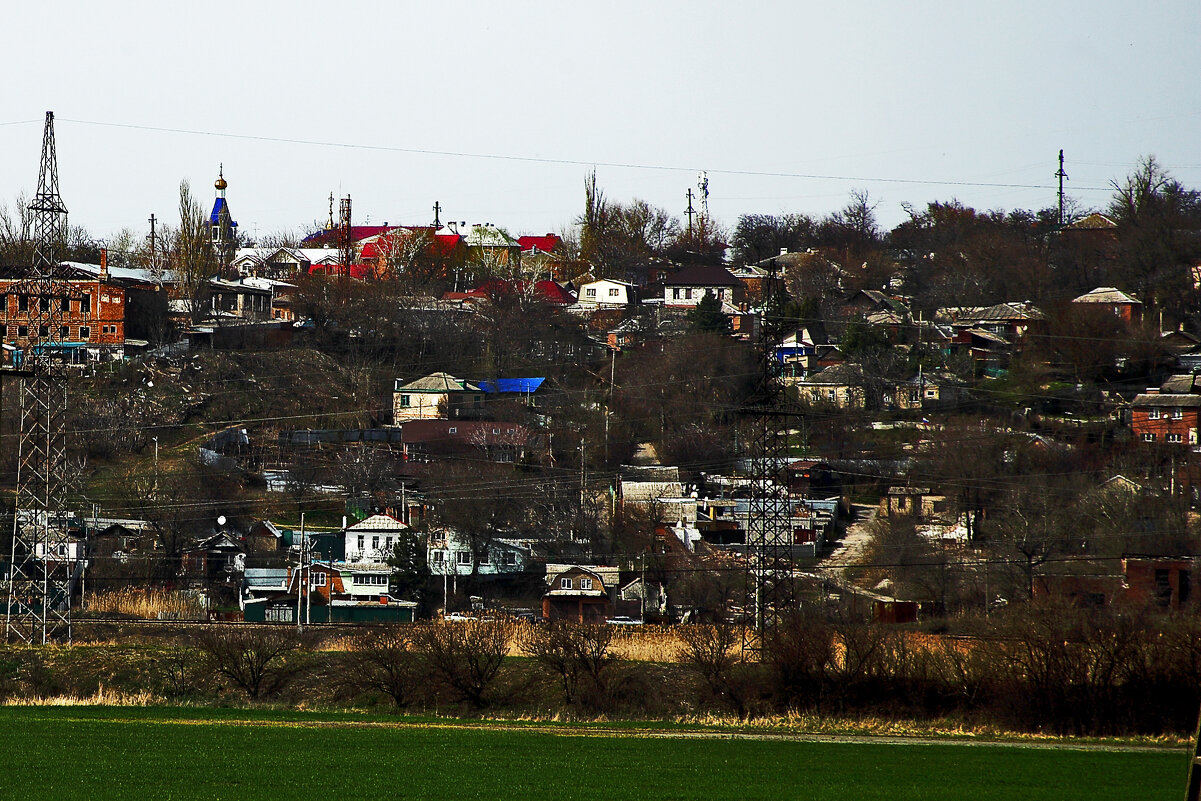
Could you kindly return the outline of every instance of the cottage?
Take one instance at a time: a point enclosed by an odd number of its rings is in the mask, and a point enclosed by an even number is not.
[[[579,623],[605,623],[612,607],[611,593],[615,591],[619,577],[619,570],[614,567],[556,564],[547,564],[546,588],[542,603],[542,617],[548,622],[564,620]]]
[[[454,418],[476,414],[482,411],[484,404],[484,392],[477,386],[444,372],[437,372],[410,382],[396,380],[393,399],[394,424],[399,424],[407,420],[419,419]]]
[[[589,310],[600,308],[623,308],[631,306],[637,303],[637,287],[632,283],[610,279],[601,279],[580,285],[577,303],[582,309]]]

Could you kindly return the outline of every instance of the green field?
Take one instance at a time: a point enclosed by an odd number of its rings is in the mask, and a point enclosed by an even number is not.
[[[919,744],[822,742],[770,739],[682,738],[665,731],[598,734],[567,726],[557,730],[432,725],[345,714],[229,710],[74,707],[0,707],[0,798],[23,799],[289,799],[334,797],[340,801],[394,799],[575,799],[590,797],[617,800],[721,799],[924,800],[1057,799],[1175,799],[1182,795],[1187,759],[1183,751],[1110,751],[948,743]]]

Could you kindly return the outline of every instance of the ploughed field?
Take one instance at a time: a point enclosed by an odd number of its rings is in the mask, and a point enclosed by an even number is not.
[[[1182,795],[1187,759],[1184,750],[1134,750],[971,743],[855,740],[836,742],[675,729],[466,723],[334,713],[283,712],[241,709],[0,706],[0,796],[26,801],[149,797],[179,799],[317,798],[360,799],[506,799],[602,797],[609,801],[815,798],[824,801],[1004,799],[1037,800],[1174,799]]]

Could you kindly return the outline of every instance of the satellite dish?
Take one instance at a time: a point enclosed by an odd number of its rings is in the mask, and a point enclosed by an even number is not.
[[[217,518],[217,524],[220,526],[224,526],[227,520],[224,515],[219,515]]]

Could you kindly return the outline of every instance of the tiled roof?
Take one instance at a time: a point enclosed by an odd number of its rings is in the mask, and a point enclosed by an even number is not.
[[[662,283],[666,286],[737,286],[741,283],[730,271],[723,267],[717,266],[693,265],[682,269],[664,279]]]
[[[1076,298],[1071,302],[1078,303],[1098,303],[1143,305],[1140,300],[1114,287],[1098,287]]]
[[[436,372],[403,385],[397,384],[396,391],[414,391],[437,392],[460,391],[481,391],[478,387],[444,372]]]

